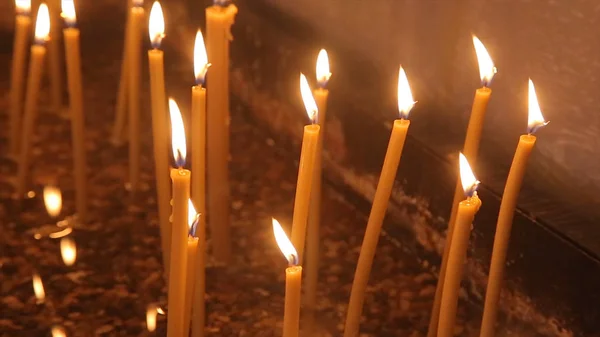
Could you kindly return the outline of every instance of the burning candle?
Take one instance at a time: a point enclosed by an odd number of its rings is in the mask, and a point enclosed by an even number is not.
[[[233,39],[230,31],[238,8],[227,0],[214,0],[214,5],[206,8],[206,21],[208,56],[212,63],[210,82],[210,89],[207,93],[208,97],[207,116],[207,133],[208,153],[207,168],[210,185],[208,190],[209,214],[215,258],[223,263],[231,260],[231,246],[229,216],[230,209],[228,169],[229,153],[229,125],[230,121],[229,110],[229,43]]]
[[[16,8],[15,33],[13,49],[10,89],[10,150],[12,154],[17,154],[19,147],[19,139],[21,127],[21,117],[23,102],[23,83],[27,53],[27,48],[31,26],[31,0],[15,0]]]
[[[169,222],[171,192],[169,186],[169,169],[167,111],[166,112],[167,105],[164,78],[164,56],[163,52],[160,48],[161,41],[164,36],[165,26],[163,17],[162,8],[159,2],[155,1],[150,12],[148,29],[151,43],[153,47],[148,53],[150,80],[154,158],[155,164],[155,175],[159,221],[164,269],[167,276],[169,270],[170,236],[170,220]]]
[[[21,137],[19,159],[19,166],[16,191],[18,199],[25,196],[29,166],[31,144],[34,133],[34,126],[37,114],[37,106],[39,93],[40,83],[46,51],[45,44],[48,38],[50,30],[50,19],[47,5],[43,3],[39,7],[36,21],[35,32],[35,43],[31,46],[29,71],[27,84],[25,108],[24,112],[23,127],[20,131]]]
[[[151,304],[147,306],[146,317],[146,323],[147,331],[151,333],[155,331],[156,330],[157,316],[158,313],[156,304]]]
[[[529,113],[527,134],[521,136],[518,143],[502,197],[495,235],[486,295],[480,337],[493,337],[497,314],[498,304],[501,291],[507,252],[511,233],[513,219],[522,182],[524,177],[528,159],[536,142],[535,131],[548,123],[544,119],[538,101],[533,83],[530,78],[529,83]]]
[[[458,299],[458,295],[466,257],[472,223],[475,215],[481,206],[481,202],[477,195],[476,190],[479,183],[475,177],[470,167],[466,157],[460,152],[459,164],[460,166],[460,180],[463,187],[463,192],[467,198],[459,203],[455,225],[455,230],[448,257],[447,271],[442,295],[439,324],[437,334],[438,337],[452,337],[454,334],[454,329]]]
[[[302,268],[299,264],[299,256],[294,246],[276,219],[272,219],[273,230],[276,241],[281,251],[288,261],[289,266],[286,270],[286,283],[284,313],[283,332],[283,337],[297,337],[299,334],[299,327],[300,305],[301,290]]]
[[[32,277],[32,282],[33,286],[34,294],[35,295],[37,304],[41,304],[44,303],[46,295],[45,294],[44,286],[41,278],[38,273],[34,273]]]
[[[62,198],[61,191],[57,187],[51,186],[45,186],[43,192],[44,205],[50,217],[55,218],[60,214],[62,207]]]
[[[65,42],[65,48],[69,97],[74,165],[74,174],[76,189],[76,207],[78,219],[85,221],[87,214],[86,169],[87,171],[85,145],[85,119],[83,109],[83,102],[80,53],[80,32],[76,25],[76,13],[73,0],[62,0],[62,14],[67,28],[63,29],[63,34]]]
[[[67,337],[65,330],[60,326],[53,326],[51,329],[51,331],[52,337]]]
[[[76,259],[77,252],[76,251],[76,245],[74,240],[68,237],[63,237],[60,242],[61,255],[62,259],[66,266],[71,266],[75,263]]]
[[[140,160],[141,156],[140,151],[141,142],[140,135],[140,89],[141,67],[140,61],[142,24],[144,17],[144,11],[143,4],[140,0],[140,3],[135,3],[131,9],[130,36],[130,45],[128,59],[128,77],[127,81],[128,85],[128,103],[129,155],[129,187],[132,192],[136,192],[139,188]]]
[[[185,336],[189,336],[190,322],[194,294],[195,278],[198,266],[196,261],[197,255],[197,251],[199,244],[199,239],[196,234],[198,223],[200,216],[196,211],[196,210],[190,198],[188,201],[188,225],[189,229],[188,233],[187,250],[187,260],[185,292],[184,330]]]
[[[482,87],[476,90],[475,96],[467,130],[463,150],[464,155],[468,158],[472,165],[476,165],[480,140],[487,107],[492,91],[489,86],[497,70],[490,56],[485,47],[477,37],[473,35],[473,42],[479,65],[480,75]],[[427,337],[435,337],[438,323],[442,295],[449,251],[452,244],[454,225],[459,202],[463,197],[464,193],[460,181],[457,181],[447,233],[446,241],[433,305]]]
[[[396,176],[401,157],[404,144],[410,123],[408,119],[409,113],[415,103],[405,71],[400,66],[398,85],[398,105],[400,118],[395,120],[376,191],[373,200],[372,207],[361,249],[352,287],[344,331],[344,337],[356,337],[359,333],[360,318],[369,276],[377,246],[383,221]]]
[[[183,168],[186,157],[186,141],[184,124],[177,104],[173,99],[169,99],[169,109],[171,121],[172,143],[173,155],[177,168],[172,168],[170,174],[172,181],[172,221],[171,244],[171,258],[168,288],[168,299],[169,303],[167,333],[167,337],[177,337],[184,336],[184,321],[187,259],[188,215],[188,202],[190,198],[190,182],[191,172]]]

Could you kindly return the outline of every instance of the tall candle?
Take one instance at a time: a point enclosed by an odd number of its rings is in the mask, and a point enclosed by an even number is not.
[[[215,0],[213,6],[206,8],[206,24],[208,57],[211,61],[212,65],[207,101],[207,146],[207,172],[210,183],[208,187],[208,195],[209,223],[211,227],[215,259],[227,263],[231,258],[231,247],[229,215],[230,211],[228,167],[229,153],[229,125],[230,121],[229,112],[229,44],[232,39],[230,30],[237,12],[237,7],[225,0]]]
[[[129,68],[127,81],[128,89],[128,103],[129,155],[129,187],[132,192],[139,190],[140,163],[141,157],[140,148],[141,144],[140,133],[140,100],[141,54],[141,36],[142,24],[144,17],[144,8],[140,5],[131,7],[130,38],[130,46],[127,64]]]
[[[302,260],[304,244],[305,244],[307,222],[313,177],[315,173],[314,165],[318,143],[320,127],[316,122],[318,118],[318,109],[310,88],[305,76],[301,73],[300,78],[300,90],[307,114],[312,123],[304,127],[297,182],[294,204],[291,239],[298,252],[298,259]]]
[[[10,152],[15,155],[18,153],[21,127],[21,116],[23,104],[23,91],[25,67],[27,56],[27,46],[29,42],[29,35],[31,27],[31,0],[16,0],[16,10],[15,33],[13,49],[10,89]]]
[[[201,219],[205,216],[201,213],[194,229],[195,234],[198,239],[197,249],[196,253],[195,270],[193,292],[191,335],[193,337],[204,337],[205,319],[205,304],[206,282],[205,265],[206,267],[206,229],[205,224],[206,222]]]
[[[185,288],[186,281],[188,222],[188,201],[190,197],[190,182],[191,172],[183,168],[186,156],[186,147],[185,130],[180,111],[175,101],[170,99],[169,104],[172,132],[172,142],[173,154],[177,168],[172,168],[171,173],[173,197],[172,202],[172,211],[171,258],[168,288],[168,312],[167,337],[179,337],[184,336]]]
[[[81,221],[85,221],[87,217],[87,200],[86,173],[87,167],[86,163],[85,134],[85,119],[83,109],[83,100],[81,71],[80,48],[80,33],[79,29],[75,27],[76,23],[76,13],[73,0],[62,0],[62,15],[67,26],[63,31],[65,43],[65,52],[66,58],[69,99],[74,165],[74,169],[76,200],[75,200],[78,219]]]
[[[188,201],[188,222],[189,228],[187,246],[187,262],[186,273],[184,319],[184,336],[189,336],[190,322],[191,313],[194,295],[195,278],[197,274],[197,251],[199,244],[199,239],[196,235],[200,215],[196,213],[196,210],[191,200]]]
[[[169,169],[167,112],[166,111],[167,105],[164,78],[164,57],[163,52],[160,48],[161,41],[164,36],[164,22],[161,5],[158,1],[155,1],[152,7],[149,18],[149,34],[153,49],[148,51],[150,79],[152,123],[156,189],[162,252],[165,274],[168,275],[169,265],[171,231],[171,227],[169,219],[170,215],[170,208],[171,192],[169,186]]]
[[[318,56],[316,66],[316,75],[318,87],[313,93],[319,113],[317,122],[321,129],[316,152],[314,173],[307,227],[306,282],[306,308],[313,313],[316,308],[319,264],[319,258],[321,207],[321,200],[323,141],[325,134],[325,124],[327,108],[327,100],[329,92],[326,87],[331,75],[327,53],[325,49],[321,49]]]
[[[460,179],[467,199],[460,202],[458,208],[454,234],[448,258],[447,271],[443,289],[439,323],[437,334],[438,337],[450,337],[454,336],[454,329],[458,299],[458,295],[466,257],[471,227],[475,215],[481,206],[481,202],[477,195],[476,190],[479,183],[473,173],[465,156],[461,152],[460,157]]]
[[[128,71],[129,67],[128,63],[128,59],[132,29],[131,26],[132,8],[133,2],[138,3],[138,0],[131,0],[127,15],[125,30],[125,34],[120,74],[115,111],[115,119],[111,138],[111,142],[115,145],[120,145],[122,142],[125,135],[125,128],[127,115],[128,79]]]
[[[20,131],[21,135],[19,159],[19,166],[16,189],[17,197],[21,198],[25,196],[30,162],[31,143],[34,135],[34,126],[37,114],[37,106],[39,93],[40,83],[46,51],[45,43],[48,38],[50,29],[50,22],[48,8],[46,4],[42,3],[39,7],[35,27],[35,44],[31,46],[29,70],[27,84],[25,110],[24,108],[23,129]]]
[[[480,140],[487,107],[492,90],[488,87],[497,71],[492,60],[484,46],[477,37],[473,36],[473,41],[479,64],[480,76],[483,86],[476,91],[465,139],[463,153],[473,165],[476,165]],[[448,255],[450,250],[456,216],[458,208],[458,204],[463,197],[464,193],[461,186],[460,181],[457,180],[453,201],[446,239],[433,306],[430,321],[427,337],[435,337],[438,323],[441,300],[446,272]]]
[[[299,333],[300,302],[301,294],[301,290],[302,268],[299,264],[299,256],[294,246],[285,233],[277,220],[272,219],[273,230],[276,241],[280,249],[288,261],[289,266],[286,270],[286,282],[284,310],[283,337],[298,337]]]
[[[48,59],[49,69],[48,73],[50,81],[50,91],[51,105],[55,112],[59,114],[63,113],[62,109],[63,97],[63,72],[61,46],[60,23],[60,0],[48,0],[51,26],[50,33],[50,37],[47,43],[48,51]]]
[[[366,290],[371,269],[388,203],[395,180],[410,122],[407,118],[415,102],[405,73],[402,66],[399,71],[398,92],[398,104],[400,115],[400,119],[395,120],[376,191],[373,200],[371,212],[368,221],[352,286],[349,304],[345,324],[344,337],[358,337],[360,320]]]
[[[529,110],[528,133],[520,137],[507,180],[502,198],[496,229],[487,288],[480,337],[493,337],[497,315],[499,298],[501,292],[507,253],[511,232],[513,219],[522,182],[524,177],[528,159],[536,142],[536,137],[532,134],[539,128],[547,124],[544,119],[538,102],[533,83],[530,78],[529,83]]]

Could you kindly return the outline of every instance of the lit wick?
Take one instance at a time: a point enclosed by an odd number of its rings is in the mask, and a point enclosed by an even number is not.
[[[528,87],[529,91],[528,96],[528,106],[529,110],[528,121],[528,126],[527,131],[530,135],[535,133],[538,129],[548,124],[550,122],[545,120],[541,111],[535,90],[534,84],[530,78],[529,80]]]

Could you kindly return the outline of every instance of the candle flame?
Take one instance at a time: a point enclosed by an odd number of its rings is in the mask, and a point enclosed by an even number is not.
[[[45,299],[45,292],[43,283],[41,277],[36,273],[34,273],[32,278],[33,284],[34,293],[37,300],[37,303],[43,303]]]
[[[459,163],[461,183],[463,187],[464,192],[467,197],[471,197],[476,194],[477,188],[480,182],[476,178],[470,166],[466,157],[460,152],[459,159]]]
[[[74,0],[62,0],[61,3],[61,12],[62,10],[61,16],[64,20],[67,26],[70,27],[74,27],[76,23],[76,13],[74,4]]]
[[[157,307],[155,304],[151,304],[147,306],[146,319],[146,323],[147,329],[149,332],[153,332],[156,330],[157,314],[158,314]]]
[[[75,263],[77,254],[75,241],[69,237],[65,237],[61,239],[60,244],[61,253],[62,259],[66,266],[71,266]]]
[[[49,237],[55,239],[64,237],[68,235],[72,232],[72,228],[70,227],[68,227],[58,232],[51,233],[50,232]]]
[[[16,10],[17,14],[29,15],[29,14],[31,10],[31,0],[15,0]]]
[[[41,44],[48,40],[50,31],[50,19],[48,7],[44,2],[39,7],[37,15],[36,23],[35,28],[35,39],[37,43]]]
[[[159,48],[163,38],[165,37],[165,25],[163,13],[162,8],[159,2],[155,1],[152,6],[149,17],[149,25],[148,27],[149,35],[152,47],[156,49]]]
[[[416,102],[414,101],[408,80],[404,70],[401,66],[399,70],[398,89],[398,107],[401,120],[402,119],[407,119],[411,110]]]
[[[483,86],[486,87],[490,84],[497,70],[487,50],[481,41],[477,37],[473,35],[473,42],[477,57],[479,65],[480,72],[480,76]]]
[[[307,114],[309,118],[313,124],[317,122],[318,114],[318,108],[307,80],[304,74],[300,73],[300,88],[301,94],[305,107]]]
[[[275,239],[281,251],[288,261],[291,266],[298,264],[298,256],[297,252],[295,248],[283,229],[280,224],[276,219],[272,218],[273,234],[274,232]]]
[[[528,111],[529,109],[528,118],[528,133],[531,134],[535,133],[539,128],[548,124],[549,122],[545,121],[541,111],[535,90],[534,84],[531,79],[529,79],[528,88]]]
[[[51,329],[51,331],[52,337],[65,337],[67,336],[65,330],[60,326],[53,326]]]
[[[172,98],[169,98],[169,109],[171,121],[172,147],[173,154],[175,161],[176,165],[180,168],[185,165],[186,155],[186,144],[185,129],[181,114],[177,104]]]
[[[201,215],[197,212],[193,204],[191,199],[188,199],[188,219],[189,235],[194,236],[196,235],[197,226],[198,224],[198,220]]]
[[[160,307],[157,307],[157,313],[161,315],[165,315],[165,314],[164,310]]]
[[[203,35],[200,29],[198,29],[195,40],[194,51],[194,71],[196,83],[201,86],[205,84],[205,79],[208,68],[212,65],[208,61],[207,53],[204,40]]]
[[[321,49],[318,55],[316,66],[316,74],[317,82],[320,88],[325,88],[331,76],[329,61],[327,52],[325,49]]]
[[[144,3],[143,0],[132,0],[132,3],[133,7],[142,7]]]
[[[57,187],[51,186],[46,186],[43,191],[44,204],[48,214],[53,218],[57,217],[60,213],[62,208],[62,200],[61,191]]]

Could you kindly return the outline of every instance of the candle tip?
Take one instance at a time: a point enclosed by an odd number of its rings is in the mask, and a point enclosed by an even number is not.
[[[401,120],[402,119],[407,119],[410,112],[416,103],[416,102],[413,98],[410,86],[405,72],[401,65],[399,70],[398,85],[398,107]]]
[[[39,7],[36,21],[35,30],[35,42],[39,44],[43,44],[48,40],[50,31],[50,19],[48,7],[44,2]]]
[[[465,194],[467,197],[471,197],[475,195],[477,189],[480,182],[476,178],[467,159],[462,152],[459,155],[459,163],[461,183]]]
[[[298,256],[297,252],[295,248],[283,229],[280,224],[276,219],[272,218],[273,234],[274,232],[275,239],[281,251],[288,261],[290,266],[295,266],[299,264]]]
[[[318,108],[310,87],[306,78],[304,74],[300,73],[300,88],[301,94],[307,114],[312,123],[314,124],[318,122]]]
[[[212,65],[208,61],[207,53],[204,40],[203,35],[200,29],[198,29],[195,40],[194,49],[194,72],[196,80],[196,85],[204,86],[208,69]]]
[[[548,124],[550,122],[545,120],[542,114],[541,109],[537,97],[533,81],[529,78],[528,85],[528,111],[529,109],[528,117],[528,134],[533,134],[540,128]]]
[[[149,17],[149,21],[148,30],[152,47],[152,48],[156,49],[160,48],[162,40],[165,36],[165,25],[163,13],[162,8],[159,2],[155,1],[152,6]]]
[[[180,110],[176,102],[171,98],[169,98],[169,111],[171,122],[171,129],[172,149],[175,162],[177,167],[181,168],[185,165],[186,157],[186,142],[185,129]]]
[[[474,34],[472,37],[475,50],[479,65],[480,72],[480,76],[483,87],[488,87],[491,83],[494,76],[497,72],[497,69],[494,64],[487,50],[481,41]]]
[[[326,87],[331,76],[328,54],[325,49],[321,49],[318,55],[316,65],[316,73],[317,83],[319,88],[323,89]]]
[[[213,5],[221,7],[226,7],[231,4],[231,1],[229,0],[213,0]]]
[[[197,228],[199,224],[199,221],[201,214],[197,213],[197,212],[191,200],[192,199],[188,199],[188,229],[189,227],[188,235],[189,235],[193,237],[197,237],[196,232],[197,232]]]
[[[64,20],[66,26],[71,28],[76,26],[76,13],[74,5],[74,0],[62,0],[61,3],[61,16]]]
[[[16,13],[19,15],[29,15],[31,11],[31,0],[15,0],[16,9]]]

